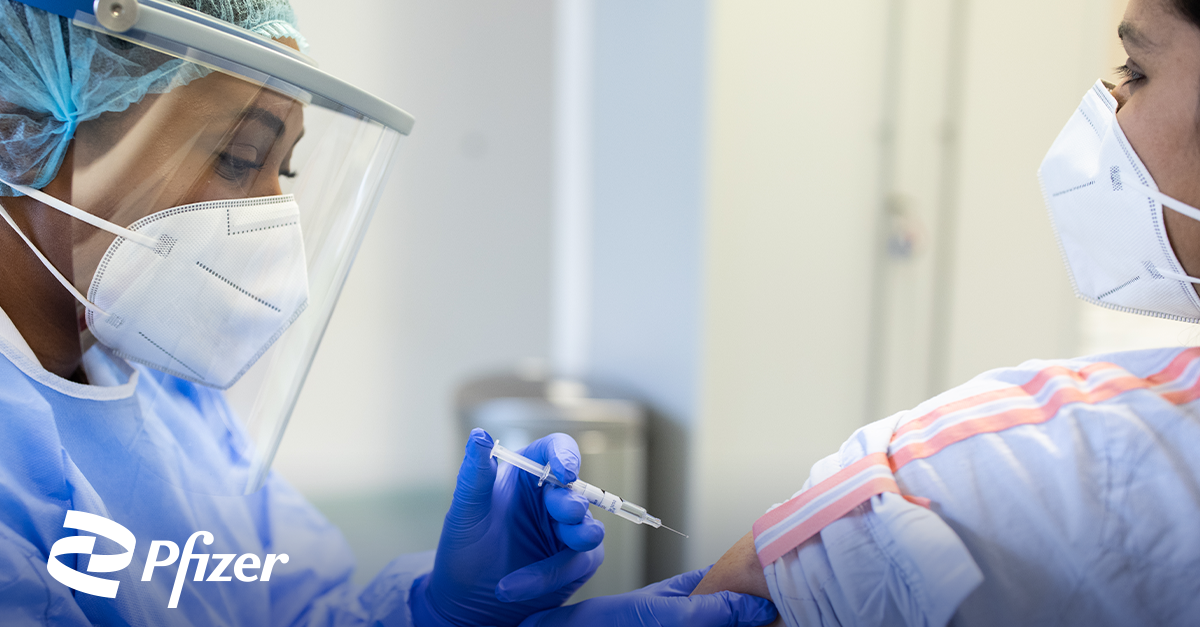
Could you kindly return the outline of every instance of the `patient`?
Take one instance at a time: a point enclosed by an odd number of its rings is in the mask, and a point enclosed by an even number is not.
[[[770,510],[710,570],[692,594],[729,590],[772,599],[780,615],[774,626],[846,625],[1191,625],[1200,611],[1200,538],[1194,522],[1200,519],[1200,354],[1200,348],[1143,351],[1059,362],[1032,361],[1016,368],[993,371],[910,410],[860,429],[835,454],[817,463],[803,489],[788,501]]]
[[[1015,368],[990,371],[915,408],[857,430],[838,452],[817,463],[800,492],[768,511],[698,584],[697,595],[724,589],[770,597],[786,625],[1188,625],[1200,615],[1200,456],[1200,348],[1169,348],[1057,361],[1031,361]],[[1200,0],[1130,0],[1119,34],[1129,56],[1120,86],[1094,86],[1047,158],[1042,181],[1076,286],[1094,302],[1146,314],[1200,321],[1200,300],[1192,285],[1200,275],[1200,212],[1185,205],[1200,206]]]

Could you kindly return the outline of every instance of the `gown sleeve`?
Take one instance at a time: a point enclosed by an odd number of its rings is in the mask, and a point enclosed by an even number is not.
[[[86,627],[93,624],[75,602],[68,588],[55,583],[46,571],[44,558],[28,541],[0,523],[0,624],[17,626],[32,625],[51,625],[67,627]]]
[[[263,490],[266,515],[264,546],[289,553],[289,563],[272,576],[271,585],[272,622],[277,625],[313,627],[345,627],[362,625],[407,627],[413,624],[408,604],[411,589],[417,578],[432,570],[434,551],[400,556],[391,562],[363,589],[352,583],[355,564],[351,549],[340,531],[328,521],[297,491],[274,472]]]

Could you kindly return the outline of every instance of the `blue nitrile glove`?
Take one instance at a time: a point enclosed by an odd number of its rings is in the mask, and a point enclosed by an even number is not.
[[[515,626],[532,613],[559,606],[592,576],[603,560],[604,525],[591,517],[586,500],[570,491],[547,484],[539,488],[537,477],[506,464],[497,473],[497,461],[489,457],[494,440],[481,429],[472,430],[450,509],[446,516],[432,572],[413,583],[410,605],[417,627],[481,625]],[[521,453],[540,464],[550,462],[553,474],[565,484],[576,480],[580,461],[577,445],[569,436],[554,433],[522,449]]]
[[[593,598],[570,606],[547,610],[529,617],[520,627],[646,627],[756,627],[769,624],[777,618],[777,611],[769,599],[726,591],[707,595],[688,597],[711,567],[686,573],[626,594]]]

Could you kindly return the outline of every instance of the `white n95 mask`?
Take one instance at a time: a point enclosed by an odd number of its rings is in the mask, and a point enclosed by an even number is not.
[[[154,213],[123,229],[35,189],[0,181],[62,212],[117,235],[98,266],[86,298],[58,272],[0,207],[1,215],[59,280],[85,307],[88,327],[99,341],[121,357],[199,384],[225,390],[237,382],[308,306],[308,277],[297,203],[291,195],[195,203]]]
[[[1191,285],[1200,281],[1185,274],[1169,243],[1163,217],[1163,205],[1193,219],[1200,220],[1200,211],[1160,193],[1150,174],[1128,142],[1116,119],[1117,101],[1100,80],[1089,91],[1047,154],[1038,173],[1056,234],[1077,295],[1083,300],[1111,309],[1196,323],[1200,322],[1200,299]]]

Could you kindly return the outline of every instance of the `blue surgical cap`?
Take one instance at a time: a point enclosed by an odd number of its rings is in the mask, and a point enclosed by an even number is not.
[[[0,178],[35,188],[45,187],[57,174],[78,124],[106,113],[122,111],[148,94],[166,93],[208,73],[203,67],[74,25],[70,20],[12,0],[0,0]],[[272,39],[290,38],[303,48],[305,42],[296,27],[295,15],[288,0],[171,0],[177,4],[191,8]],[[9,187],[0,183],[0,196],[16,195]]]

